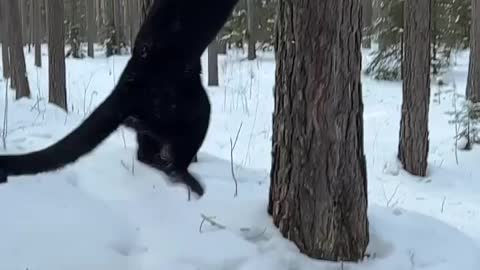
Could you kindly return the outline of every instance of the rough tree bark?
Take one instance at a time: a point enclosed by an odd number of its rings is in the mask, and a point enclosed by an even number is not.
[[[96,39],[97,32],[96,21],[95,16],[96,18],[95,7],[95,0],[86,0],[87,30],[87,56],[93,58],[94,58],[94,43]]]
[[[403,98],[400,127],[400,136],[398,151],[398,158],[402,163],[405,170],[414,175],[421,176],[425,176],[427,168],[427,160],[429,147],[428,130],[428,119],[430,96],[430,68],[431,56],[430,52],[431,44],[431,0],[426,0],[422,1],[404,1],[405,30],[404,35],[405,39],[404,64]]]
[[[49,102],[57,105],[67,111],[66,88],[65,61],[64,53],[65,43],[64,39],[65,33],[65,29],[63,21],[64,15],[64,5],[63,0],[47,0],[48,31],[49,33],[48,38],[49,70]]]
[[[314,258],[339,261],[357,261],[363,259],[369,240],[367,209],[367,187],[366,164],[363,146],[363,108],[360,77],[361,71],[361,3],[357,0],[279,0],[276,42],[276,76],[272,147],[273,158],[268,212],[272,215],[274,223],[285,237],[294,242],[304,254]]]
[[[471,102],[476,103],[480,102],[480,43],[476,41],[480,38],[480,0],[472,0],[472,11],[471,9],[472,18],[470,34],[470,47],[469,66],[466,91],[466,96]]]
[[[33,40],[35,48],[34,51],[35,57],[35,66],[40,67],[42,66],[41,49],[41,39],[42,35],[41,30],[41,5],[40,1],[36,0],[32,0],[32,12],[33,14],[32,19],[33,23],[32,27],[33,33]]]
[[[16,63],[11,65],[12,76],[15,89],[16,89],[16,99],[19,99],[23,97],[30,97],[30,89],[27,76],[26,69],[25,58],[23,48],[23,44],[21,27],[22,23],[20,13],[19,5],[19,1],[4,1],[7,2],[6,7],[7,7],[6,11],[8,14],[7,18],[9,27],[8,28],[7,35],[10,42],[10,59],[11,63]],[[16,26],[20,28],[14,29],[10,26]]]

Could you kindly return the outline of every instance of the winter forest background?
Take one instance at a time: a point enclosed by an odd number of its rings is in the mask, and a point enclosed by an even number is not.
[[[206,185],[206,195],[199,200],[191,199],[185,188],[168,184],[163,174],[137,162],[135,134],[122,126],[93,152],[75,163],[55,172],[9,178],[9,183],[0,185],[0,269],[90,269],[203,269],[278,269],[282,270],[331,269],[382,269],[477,270],[480,266],[480,151],[480,0],[241,0],[224,27],[202,56],[202,78],[212,105],[211,120],[207,136],[191,169]],[[0,88],[1,150],[2,154],[23,153],[41,149],[56,142],[80,124],[112,91],[130,56],[132,44],[153,0],[0,0],[1,79]]]

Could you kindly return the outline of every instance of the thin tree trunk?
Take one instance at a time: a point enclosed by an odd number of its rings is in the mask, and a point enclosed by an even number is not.
[[[405,15],[405,29],[404,36],[405,40],[404,65],[403,96],[402,111],[401,115],[398,157],[402,163],[405,170],[414,175],[421,176],[426,176],[427,160],[429,147],[428,130],[428,120],[430,96],[431,29],[431,1],[425,0],[423,1],[404,1]]]
[[[28,45],[28,32],[29,34],[28,27],[28,15],[27,0],[15,0],[18,2],[19,8],[19,13],[21,17],[21,29],[23,45],[22,47]]]
[[[148,11],[152,3],[152,0],[139,0],[140,4],[139,9],[140,7],[140,25],[142,24],[146,17],[148,13]]]
[[[30,90],[27,76],[24,52],[23,49],[22,33],[21,28],[22,23],[20,13],[19,5],[19,1],[7,1],[8,25],[8,36],[11,44],[10,51],[10,59],[11,63],[16,63],[13,65],[11,65],[13,82],[16,90],[16,99],[19,99],[23,97],[30,97]],[[12,25],[13,26],[21,27],[16,29],[12,29]]]
[[[97,29],[97,33],[98,35],[98,31],[102,29],[103,25],[103,12],[104,14],[102,0],[95,0],[96,2],[96,10],[97,18],[96,16]]]
[[[123,0],[122,13],[122,24],[124,27],[123,26],[124,38],[125,45],[126,47],[129,43],[131,39],[130,35],[131,31],[130,28],[133,26],[129,23],[130,19],[129,16],[130,0]]]
[[[57,105],[67,111],[66,89],[65,62],[64,52],[65,48],[64,35],[65,37],[65,30],[63,21],[64,15],[64,5],[63,0],[47,0],[48,31],[49,31],[48,49],[49,57],[49,102]]]
[[[47,6],[47,1],[49,0],[37,0],[41,2],[42,6],[42,28],[43,38],[45,42],[48,41],[48,25]]]
[[[367,210],[367,188],[366,165],[363,146],[363,108],[360,77],[361,73],[361,3],[357,0],[283,0],[278,2],[277,32],[275,44],[276,48],[276,66],[275,101],[272,138],[273,158],[268,212],[272,214],[274,223],[283,235],[297,245],[302,253],[317,259],[351,261],[362,260],[369,241]]]
[[[94,45],[96,38],[97,30],[96,26],[95,13],[95,0],[86,0],[87,25],[87,54],[89,57],[94,58]]]
[[[2,68],[3,78],[6,79],[10,78],[11,73],[10,60],[9,51],[8,28],[8,20],[7,16],[8,14],[6,9],[7,9],[6,5],[7,5],[6,1],[0,0],[0,34],[2,46]]]
[[[123,26],[122,11],[123,9],[121,0],[114,0],[113,2],[114,16],[114,27],[116,34],[116,36],[115,34],[117,40],[116,44],[121,47],[121,43],[125,42],[125,38]]]
[[[41,47],[41,35],[42,37],[41,28],[41,5],[40,1],[36,0],[32,0],[32,9],[33,14],[32,19],[33,23],[32,27],[33,31],[33,40],[35,48],[35,66],[40,67],[42,66]]]
[[[218,43],[216,39],[212,41],[208,47],[208,85],[211,86],[217,86],[219,85],[218,74]]]
[[[138,0],[128,0],[130,4],[129,12],[130,34],[130,42],[131,50],[133,50],[133,48],[137,33],[138,33],[140,25],[139,20],[139,5]]]
[[[476,41],[480,38],[480,0],[472,0],[472,9],[471,7],[472,20],[470,34],[470,46],[469,67],[467,79],[466,95],[467,99],[474,103],[480,102],[480,43]]]
[[[247,31],[248,51],[247,59],[252,60],[256,59],[256,35],[255,26],[256,28],[255,19],[255,7],[254,0],[246,0],[247,12]]]

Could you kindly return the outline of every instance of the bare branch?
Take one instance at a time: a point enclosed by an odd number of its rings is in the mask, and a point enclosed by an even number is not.
[[[202,221],[199,228],[199,232],[202,233],[203,233],[202,228],[203,228],[203,224],[206,222],[215,227],[221,230],[223,230],[227,228],[227,227],[213,220],[216,217],[207,217],[206,215],[202,214],[201,213]]]
[[[233,153],[235,148],[238,141],[238,139],[243,123],[242,121],[236,135],[235,141],[232,141],[231,137],[230,139],[230,143],[231,149],[230,153],[231,163],[231,173],[235,184],[235,188],[234,197],[237,197],[238,195],[238,183],[237,179],[235,175],[234,168],[234,162]]]

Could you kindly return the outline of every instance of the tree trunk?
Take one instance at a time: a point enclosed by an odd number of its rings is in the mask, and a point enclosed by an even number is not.
[[[284,0],[278,2],[277,31],[275,44],[276,50],[276,64],[275,102],[273,122],[271,185],[268,210],[283,236],[294,242],[304,254],[319,259],[339,261],[355,261],[362,260],[369,241],[367,210],[367,188],[366,165],[363,146],[363,108],[360,77],[361,73],[361,3],[357,0]]]
[[[256,59],[256,37],[255,32],[256,34],[255,27],[256,27],[255,22],[255,7],[254,0],[246,0],[247,12],[247,32],[248,52],[247,59],[252,60]]]
[[[25,58],[23,48],[22,33],[21,28],[14,29],[10,26],[21,26],[22,24],[20,13],[19,5],[19,1],[6,1],[7,10],[8,16],[8,38],[11,44],[10,51],[10,59],[11,63],[16,63],[13,65],[11,65],[13,82],[16,90],[16,99],[19,99],[23,97],[30,97],[30,90],[26,70]]]
[[[134,44],[136,37],[137,34],[139,30],[140,25],[139,20],[139,11],[138,0],[128,0],[129,4],[129,14],[130,34],[130,42],[131,50],[133,51]]]
[[[363,34],[364,37],[362,43],[362,47],[365,48],[371,48],[371,35],[372,19],[373,11],[372,0],[361,0],[362,2],[362,27],[364,35]]]
[[[104,13],[102,6],[103,8],[102,0],[95,0],[96,2],[96,16],[97,30],[97,34],[100,29],[102,29],[103,25],[103,11]]]
[[[11,72],[9,52],[8,28],[8,20],[7,16],[8,14],[6,9],[7,1],[4,1],[0,0],[0,35],[2,46],[2,66],[3,78],[6,79],[10,78]]]
[[[480,38],[480,0],[472,0],[472,17],[470,39],[470,46],[469,67],[467,79],[466,95],[467,99],[474,103],[480,102],[480,43],[476,41]]]
[[[21,27],[20,27],[22,34],[22,47],[28,45],[28,35],[29,31],[28,26],[28,15],[27,0],[17,0],[19,7],[19,14],[21,18]]]
[[[218,76],[218,43],[216,39],[214,39],[210,44],[208,47],[208,85],[211,86],[217,86],[219,85]]]
[[[146,17],[148,13],[148,11],[152,3],[152,0],[139,0],[140,2],[140,7],[139,5],[140,11],[140,24],[142,24]]]
[[[113,1],[114,15],[114,27],[116,35],[115,35],[117,40],[116,42],[117,46],[123,47],[120,45],[125,42],[125,38],[123,26],[122,11],[123,9],[121,0],[115,0]]]
[[[31,4],[32,4],[32,9],[33,14],[32,18],[33,24],[32,23],[33,36],[33,40],[35,48],[35,66],[40,67],[42,66],[41,49],[41,39],[42,35],[41,30],[42,29],[41,24],[41,5],[40,1],[36,0],[33,0]]]
[[[47,0],[48,31],[49,31],[48,49],[49,57],[49,102],[57,105],[67,111],[66,89],[65,62],[64,52],[65,48],[64,35],[65,37],[65,30],[63,21],[64,15],[64,5],[63,0]]]
[[[87,25],[87,53],[88,57],[94,58],[94,45],[96,38],[97,30],[96,26],[95,13],[95,0],[86,0]]]
[[[48,25],[47,6],[47,1],[49,0],[39,0],[42,6],[42,28],[43,38],[45,42],[48,41]]]
[[[388,14],[389,12],[388,8],[389,6],[388,1],[384,1],[380,0],[379,1],[375,1],[373,5],[373,9],[375,10],[377,20],[380,18],[385,18],[389,16]],[[378,45],[378,49],[381,51],[385,51],[387,46],[385,40],[384,40],[386,35],[378,35],[377,39]]]
[[[426,176],[427,160],[429,147],[428,130],[428,119],[430,96],[430,64],[431,56],[430,52],[431,44],[431,1],[404,1],[405,15],[405,29],[404,36],[405,40],[404,63],[403,98],[400,128],[398,158],[402,163],[405,170],[414,175],[421,176]]]
[[[131,0],[123,0],[122,13],[122,24],[124,27],[123,26],[124,38],[125,46],[128,46],[131,39],[130,35],[132,26],[130,23],[129,13],[130,5]]]

